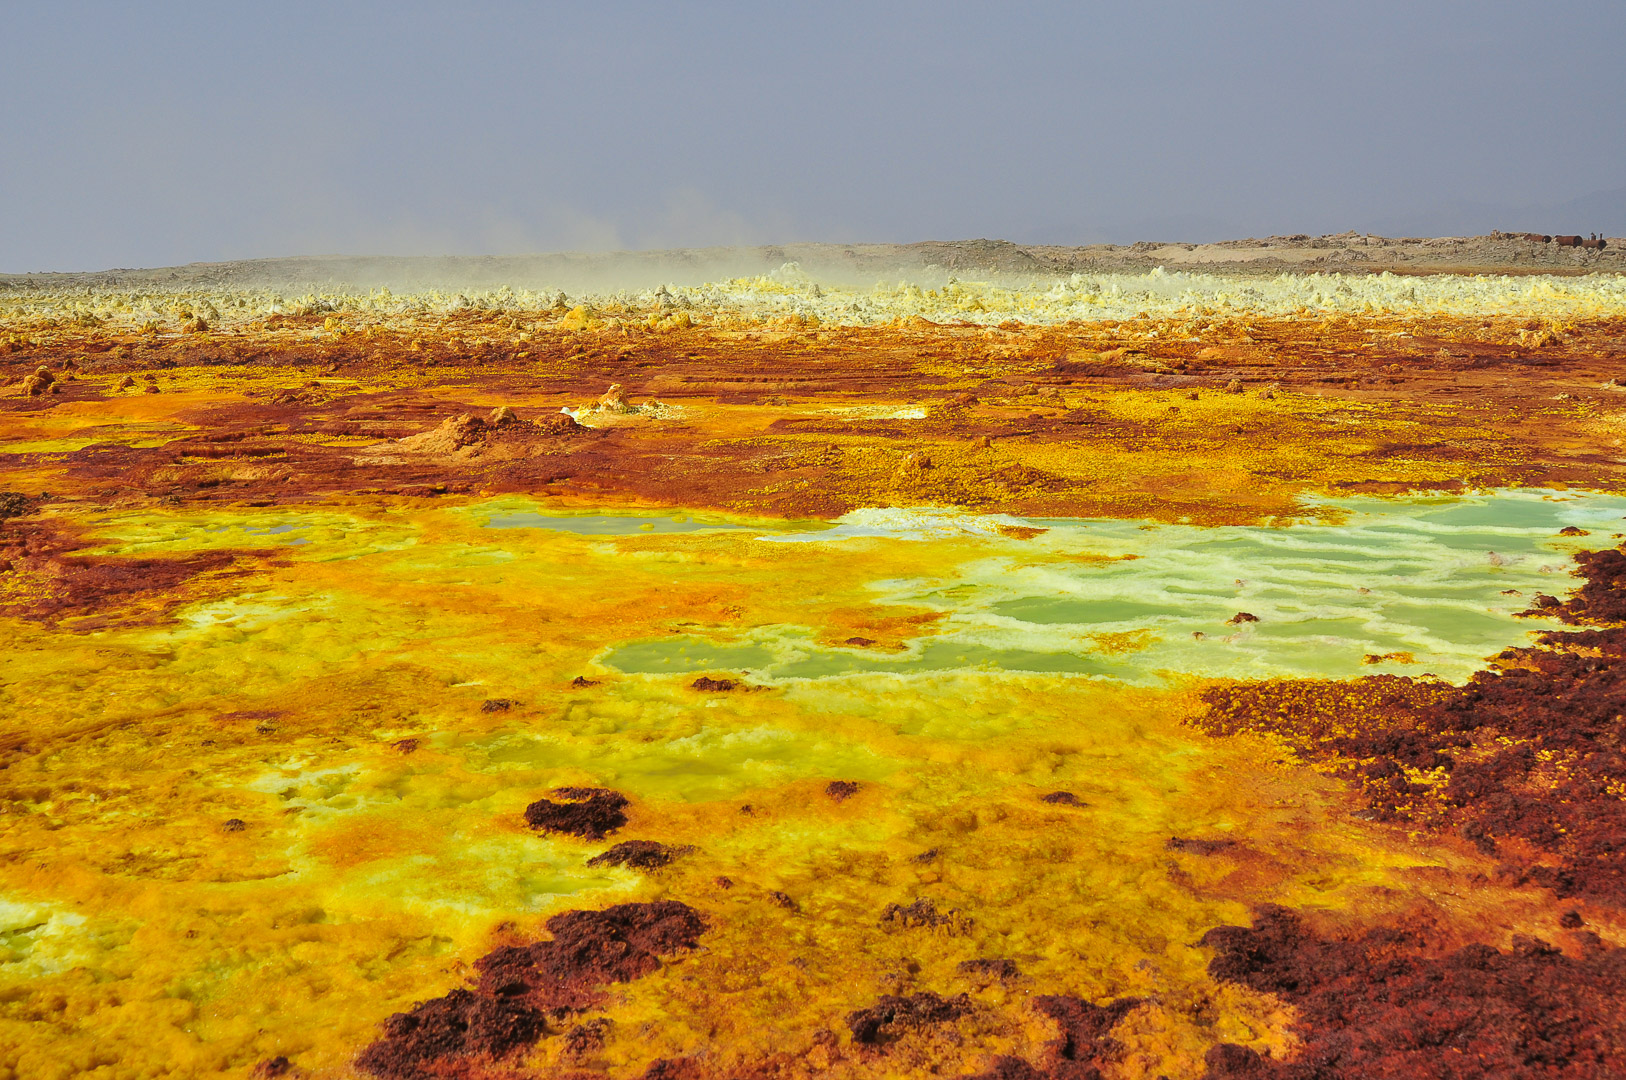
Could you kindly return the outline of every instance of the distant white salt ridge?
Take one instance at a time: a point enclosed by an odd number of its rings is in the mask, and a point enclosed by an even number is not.
[[[597,332],[652,329],[694,319],[795,320],[804,325],[862,326],[912,320],[993,326],[1009,321],[1038,325],[1125,319],[1369,315],[1545,318],[1570,320],[1626,315],[1626,275],[1600,274],[1581,276],[1283,274],[1267,279],[1157,270],[1142,274],[1079,274],[1014,281],[882,281],[866,288],[817,282],[791,263],[773,274],[690,287],[667,286],[654,290],[570,296],[556,290],[499,289],[483,291],[394,293],[386,289],[345,290],[289,296],[270,290],[165,290],[149,286],[126,290],[27,290],[0,297],[0,324],[33,321],[68,327],[145,325],[174,330],[186,319],[200,318],[211,327],[228,328],[278,315],[331,315],[330,325],[305,331],[314,334],[345,332],[358,322],[477,312],[514,316],[522,324],[504,328],[521,335],[556,323]]]
[[[1075,275],[1023,284],[949,281],[933,288],[902,281],[861,290],[804,283],[794,275],[742,279],[687,291],[701,307],[769,315],[793,315],[823,323],[863,325],[917,317],[936,322],[994,325],[1006,321],[1041,324],[1128,318],[1325,315],[1434,315],[1587,318],[1626,314],[1626,276],[1553,277],[1284,274],[1266,280],[1158,270],[1143,274]]]

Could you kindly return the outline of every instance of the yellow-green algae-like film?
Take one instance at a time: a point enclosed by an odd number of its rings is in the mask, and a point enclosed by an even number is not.
[[[549,914],[634,901],[680,900],[705,915],[701,947],[604,993],[569,1021],[592,1039],[541,1039],[500,1068],[640,1076],[653,1061],[707,1055],[720,1070],[789,1054],[806,1075],[953,1075],[977,1073],[994,1054],[1037,1059],[1055,1030],[1022,1004],[1036,993],[1135,1002],[1113,1028],[1112,1076],[1196,1077],[1219,1042],[1280,1058],[1293,1052],[1292,1009],[1277,998],[1209,975],[1205,930],[1246,920],[1254,903],[1375,915],[1427,901],[1459,920],[1547,933],[1551,916],[1470,850],[1360,821],[1343,786],[1289,760],[1270,737],[1211,740],[1187,726],[1202,680],[1400,665],[1461,679],[1481,656],[1528,641],[1524,598],[1565,573],[1572,548],[1557,532],[1619,521],[1615,497],[1527,492],[1445,499],[1321,501],[1292,526],[1213,530],[1122,521],[1034,521],[919,511],[860,512],[826,527],[673,511],[551,513],[527,499],[474,500],[448,509],[392,506],[109,512],[84,525],[106,556],[160,558],[214,551],[259,553],[242,574],[191,579],[167,620],[5,621],[0,676],[7,767],[0,867],[0,1076],[235,1076],[282,1057],[308,1077],[346,1076],[387,1017],[466,984],[476,957],[536,935]],[[926,992],[963,999],[955,1023],[900,1032],[883,1059],[845,1053],[847,1017],[887,996]],[[526,805],[557,788],[612,789],[630,800],[616,834],[593,840],[527,828]],[[624,839],[657,841],[680,856],[648,870],[587,861]]]

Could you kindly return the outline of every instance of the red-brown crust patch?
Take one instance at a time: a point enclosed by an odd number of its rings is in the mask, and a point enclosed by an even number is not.
[[[1536,939],[1515,937],[1510,951],[1479,944],[1450,949],[1424,927],[1382,926],[1359,932],[1318,935],[1293,911],[1266,905],[1248,927],[1220,927],[1206,933],[1202,943],[1217,950],[1209,970],[1215,977],[1278,996],[1296,1006],[1302,1049],[1288,1062],[1265,1059],[1245,1047],[1222,1045],[1209,1053],[1207,1080],[1240,1077],[1298,1080],[1435,1077],[1469,1080],[1599,1080],[1626,1075],[1626,1014],[1618,1005],[1626,989],[1626,950],[1604,946],[1593,935],[1580,935],[1583,953],[1575,959]]]
[[[624,826],[627,820],[624,810],[629,801],[624,795],[606,788],[557,788],[550,793],[555,799],[539,799],[528,805],[524,812],[525,821],[532,829],[569,834],[596,841]]]
[[[598,911],[570,911],[550,918],[545,925],[552,939],[519,946],[502,946],[475,962],[478,979],[474,989],[458,988],[386,1020],[382,1036],[356,1058],[357,1068],[387,1080],[413,1080],[420,1077],[467,1075],[472,1063],[497,1061],[529,1047],[549,1032],[548,1018],[565,1016],[599,1003],[601,986],[635,980],[661,967],[660,958],[694,948],[707,925],[700,913],[677,900],[617,905]]]

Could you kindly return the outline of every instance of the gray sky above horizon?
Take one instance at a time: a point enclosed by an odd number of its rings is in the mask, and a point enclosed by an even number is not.
[[[1212,239],[1297,232],[1475,233],[1497,228],[1626,233],[1626,3],[1608,2],[1282,2],[984,5],[944,3],[468,4],[390,3],[61,3],[7,7],[0,97],[0,272],[97,269],[301,254],[484,254],[822,240],[874,242],[996,237],[1029,243]]]

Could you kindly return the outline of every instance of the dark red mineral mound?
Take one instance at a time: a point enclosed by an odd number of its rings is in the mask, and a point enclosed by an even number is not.
[[[635,840],[618,844],[586,861],[588,866],[623,866],[633,869],[648,870],[663,867],[679,857],[692,851],[692,847],[682,845],[670,846],[653,841]]]
[[[932,992],[921,992],[907,996],[885,995],[871,1007],[852,1012],[846,1019],[854,1041],[866,1045],[880,1045],[897,1037],[908,1030],[951,1021],[965,1014],[971,1007],[970,998],[963,993],[947,1000]]]
[[[1311,930],[1295,912],[1269,905],[1260,909],[1250,927],[1220,927],[1206,933],[1202,943],[1217,950],[1209,968],[1211,975],[1281,997],[1296,1007],[1302,1050],[1288,1062],[1272,1061],[1244,1047],[1223,1044],[1209,1054],[1207,1078],[1258,1077],[1274,1080],[1351,1080],[1357,1078],[1449,1077],[1464,1080],[1597,1080],[1626,1076],[1626,1011],[1619,1006],[1626,989],[1626,950],[1604,946],[1591,934],[1577,934],[1583,954],[1575,959],[1536,939],[1515,937],[1508,952],[1480,943],[1454,949],[1443,944],[1429,926],[1375,928],[1327,937]]]
[[[1021,1058],[1003,1055],[995,1058],[988,1069],[970,1080],[1101,1080],[1100,1066],[1117,1057],[1123,1048],[1110,1035],[1110,1031],[1126,1014],[1140,1003],[1139,999],[1127,998],[1100,1005],[1067,995],[1047,995],[1033,999],[1033,1005],[1038,1011],[1056,1022],[1060,1035],[1047,1046],[1043,1060],[1036,1065]]]
[[[428,1075],[427,1065],[449,1058],[501,1058],[535,1042],[545,1033],[544,1013],[527,1001],[483,995],[459,987],[443,997],[424,1002],[406,1013],[397,1013],[384,1022],[384,1037],[368,1047],[356,1060],[357,1068],[383,1078],[407,1078]]]
[[[552,940],[498,948],[475,962],[479,977],[474,989],[459,988],[387,1019],[382,1036],[356,1059],[358,1069],[389,1080],[462,1074],[470,1061],[501,1059],[532,1045],[548,1033],[548,1017],[563,1017],[597,1003],[603,985],[630,981],[658,969],[662,957],[694,948],[707,925],[700,913],[677,900],[617,905],[603,910],[562,912],[546,922]]]
[[[596,841],[626,824],[625,808],[629,801],[624,795],[608,789],[569,787],[551,790],[552,799],[540,799],[528,805],[524,813],[525,821],[534,829],[569,834]]]

